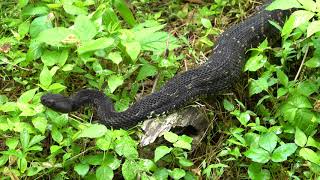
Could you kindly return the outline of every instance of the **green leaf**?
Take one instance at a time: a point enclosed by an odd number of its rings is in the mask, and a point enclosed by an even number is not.
[[[302,81],[304,82],[300,82],[297,88],[300,94],[303,94],[305,96],[309,96],[314,93],[318,92],[319,88],[319,87],[316,82],[312,81]]]
[[[132,27],[136,25],[136,22],[134,17],[132,13],[128,7],[125,1],[123,0],[114,0],[113,3],[114,7],[118,10],[122,18]]]
[[[208,29],[211,29],[212,27],[212,25],[209,19],[205,18],[201,18],[201,22],[204,27]]]
[[[164,134],[164,138],[168,141],[172,143],[174,143],[178,141],[179,136],[177,134],[170,132],[165,132]]]
[[[285,0],[276,0],[272,2],[266,9],[270,11],[278,9],[285,10],[293,8],[300,8],[302,7],[300,3],[296,0],[289,0],[291,1]]]
[[[121,164],[121,161],[118,159],[117,158],[115,155],[111,154],[107,154],[103,157],[104,159],[103,164],[108,166],[113,170],[115,170],[119,168]]]
[[[67,50],[57,51],[47,50],[45,51],[44,51],[41,57],[42,62],[47,66],[52,66],[56,64],[60,64],[58,65],[63,66],[67,60],[68,56],[68,52]]]
[[[170,153],[172,149],[173,148],[169,148],[166,146],[158,146],[155,151],[154,156],[154,162],[156,162],[166,155]]]
[[[175,168],[168,174],[174,179],[180,179],[186,175],[186,173],[183,169]]]
[[[177,147],[189,150],[191,150],[191,144],[182,140],[179,140],[172,145],[175,147]]]
[[[63,140],[63,136],[59,130],[54,126],[53,126],[51,131],[51,135],[54,141],[57,141],[55,142],[59,143]]]
[[[39,81],[40,79],[40,84],[45,87],[49,87],[51,85],[52,81],[52,75],[49,70],[46,66],[43,66],[43,68],[40,74]]]
[[[19,168],[21,173],[24,173],[27,169],[28,163],[25,157],[21,158],[19,158],[17,162],[18,166],[18,168]]]
[[[47,29],[43,31],[40,32],[36,39],[39,43],[45,43],[52,46],[59,47],[63,46],[66,44],[72,44],[77,42],[78,40],[73,31],[69,29],[62,27],[54,27],[56,28]]]
[[[138,81],[145,80],[146,78],[151,76],[151,77],[156,75],[158,72],[157,67],[154,66],[149,64],[143,64],[137,76],[136,81]]]
[[[39,88],[35,88],[30,90],[29,90],[25,92],[21,95],[17,101],[23,103],[30,103],[33,98],[35,94],[38,89]]]
[[[40,135],[36,135],[32,138],[31,139],[28,146],[30,147],[40,142],[47,137]]]
[[[125,138],[125,139],[118,140],[116,145],[115,147],[115,151],[116,151],[118,155],[123,156],[127,158],[133,159],[138,158],[138,152],[135,146],[132,144],[131,143],[132,140],[130,138],[130,140]]]
[[[20,141],[23,151],[27,151],[27,150],[29,146],[30,136],[27,130],[28,129],[23,129],[23,130],[20,134]]]
[[[305,63],[306,66],[310,68],[316,68],[320,67],[320,58],[315,56],[316,57],[313,57],[307,61]]]
[[[282,162],[288,159],[286,158],[288,157],[294,153],[296,151],[297,147],[294,143],[286,143],[288,144],[284,144],[279,147],[275,149],[272,155],[271,160],[274,162]]]
[[[96,154],[94,155],[88,155],[84,156],[82,160],[81,159],[81,163],[86,164],[97,166],[97,165],[101,165],[103,162],[104,158],[104,154]]]
[[[92,40],[85,42],[78,48],[78,52],[79,54],[83,54],[87,52],[95,51],[100,49],[104,49],[109,47],[113,45],[114,41],[114,39],[113,38],[109,38],[104,37],[94,40]]]
[[[252,147],[244,153],[245,156],[251,159],[252,159],[252,161],[260,163],[265,163],[269,161],[270,159],[270,153],[269,155],[268,151],[264,150],[265,149]]]
[[[76,164],[74,167],[74,169],[78,174],[79,175],[82,177],[83,177],[88,173],[89,169],[89,165],[87,164]]]
[[[223,105],[226,110],[228,111],[232,111],[236,108],[235,107],[231,102],[226,99],[223,100]]]
[[[137,166],[137,163],[135,161],[126,159],[124,163],[122,165],[122,174],[125,180],[131,180],[136,179],[137,172],[135,172],[139,170]]]
[[[112,138],[109,136],[104,136],[106,137],[99,138],[96,142],[96,146],[100,149],[104,151],[106,151],[112,148]]]
[[[298,127],[296,127],[295,136],[295,142],[298,146],[303,147],[304,147],[307,141],[307,136],[303,133],[305,132],[301,131]]]
[[[256,180],[269,180],[270,178],[270,172],[268,170],[264,170],[262,169],[262,165],[258,163],[251,163],[249,166],[248,170],[248,174],[251,179]]]
[[[288,86],[288,82],[289,82],[287,75],[281,70],[279,69],[278,68],[276,73],[277,73],[278,80],[279,78],[280,83],[286,87]]]
[[[187,159],[183,157],[181,158],[179,158],[179,164],[184,167],[189,167],[195,164],[190,160]]]
[[[315,12],[317,8],[317,4],[312,0],[298,0],[302,5],[304,9],[308,10],[309,11]]]
[[[73,5],[69,3],[65,3],[64,2],[63,7],[66,13],[73,15],[86,15],[87,13],[87,9],[83,7],[81,8]],[[66,2],[68,2],[67,0]]]
[[[311,22],[308,26],[307,31],[307,37],[309,37],[316,33],[320,31],[320,21],[315,21]]]
[[[125,48],[126,46],[126,51],[130,57],[134,62],[136,61],[139,54],[141,50],[141,46],[139,42],[126,42],[128,43],[124,43]]]
[[[28,21],[26,21],[22,23],[18,26],[18,32],[20,36],[21,39],[25,37],[25,36],[29,31],[30,26],[30,22]]]
[[[111,94],[112,93],[120,86],[124,83],[124,79],[123,76],[115,75],[111,75],[108,79],[108,86],[110,90]]]
[[[38,4],[36,5],[38,6],[28,5],[24,8],[23,7],[22,15],[25,16],[37,16],[41,15],[48,14],[50,10],[47,6]]]
[[[303,148],[299,151],[299,155],[304,158],[304,159],[314,163],[318,165],[320,165],[320,157],[317,153],[312,150],[308,148]]]
[[[108,166],[104,165],[103,165],[99,167],[98,167],[96,171],[96,176],[97,180],[112,180],[114,176],[113,170]]]
[[[18,6],[21,8],[25,7],[27,5],[29,1],[30,0],[19,0],[18,2]]]
[[[104,125],[96,124],[89,124],[91,125],[87,125],[89,126],[81,130],[80,134],[76,137],[79,138],[83,138],[81,137],[88,138],[96,138],[104,136],[107,131],[107,129]]]
[[[249,92],[250,96],[254,95],[255,94],[261,93],[262,91],[266,91],[268,88],[269,87],[268,83],[267,78],[260,78],[257,80],[251,79],[249,87]]]
[[[158,180],[167,180],[169,175],[169,173],[167,169],[163,168],[160,168],[158,169],[153,173],[154,177]]]
[[[293,12],[289,18],[289,19],[284,25],[282,32],[282,36],[289,35],[293,30],[294,29],[308,22],[315,14],[312,12],[304,10],[298,10],[294,12]]]
[[[89,17],[82,15],[80,15],[75,19],[74,28],[75,33],[77,34],[81,42],[87,41],[90,40],[96,36],[97,32],[97,30],[95,24],[91,21]]]
[[[48,19],[48,15],[43,15],[45,16],[41,16],[36,18],[31,22],[29,30],[30,31],[30,35],[32,38],[36,38],[39,34],[41,32],[45,30],[53,28],[52,22]]]
[[[320,149],[320,142],[316,141],[312,136],[309,136],[307,142],[306,146],[309,146],[317,148],[319,151]]]
[[[8,138],[7,140],[6,138],[5,144],[6,142],[6,147],[7,145],[9,149],[15,149],[17,146],[19,142],[19,140],[15,138]]]
[[[259,145],[259,146],[268,151],[271,153],[274,149],[276,147],[278,138],[276,134],[273,132],[268,132],[260,136]]]
[[[122,58],[120,52],[116,51],[118,52],[112,52],[108,54],[108,59],[109,59],[114,63],[118,65],[122,62]]]
[[[248,59],[246,64],[245,65],[244,71],[256,71],[264,66],[267,61],[267,57],[265,55],[261,54],[257,54],[257,55],[252,56]]]

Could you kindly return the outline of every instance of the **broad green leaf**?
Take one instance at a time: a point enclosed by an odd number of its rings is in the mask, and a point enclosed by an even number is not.
[[[265,150],[261,148],[256,148],[252,147],[244,153],[244,155],[252,160],[252,161],[260,163],[265,163],[269,161],[270,159],[270,154]]]
[[[40,79],[40,84],[45,87],[49,87],[51,85],[52,81],[52,75],[49,70],[46,66],[43,66],[43,68],[40,74],[39,81]]]
[[[255,95],[253,94],[257,94],[263,91],[268,89],[269,85],[268,86],[268,82],[266,78],[260,78],[257,80],[251,79],[249,87],[249,92],[250,96]]]
[[[113,8],[109,7],[106,7],[105,10],[105,12],[103,16],[102,17],[103,22],[105,25],[107,27],[115,25],[119,27],[120,27],[120,22],[117,15],[114,11]]]
[[[25,157],[21,158],[19,158],[17,162],[18,166],[18,168],[19,168],[21,173],[24,173],[27,169],[28,163]]]
[[[255,55],[250,57],[245,65],[244,71],[256,71],[264,66],[264,65],[267,61],[267,57],[261,54],[257,54],[259,55]]]
[[[40,142],[47,137],[40,135],[34,135],[36,136],[32,137],[28,145],[30,147]]]
[[[23,130],[20,134],[20,141],[23,151],[27,151],[29,144],[30,140],[30,136],[28,131],[26,130],[28,129],[23,129]]]
[[[114,63],[118,65],[122,62],[122,58],[120,52],[116,51],[118,52],[112,52],[108,54],[108,59],[109,59]]]
[[[319,151],[320,149],[320,142],[316,141],[312,136],[309,136],[307,142],[306,146],[309,146],[317,148]]]
[[[142,65],[142,66],[137,76],[136,80],[139,81],[144,80],[148,77],[150,77],[155,76],[158,72],[158,71],[157,67],[154,66],[149,64],[146,64]]]
[[[232,111],[236,108],[235,107],[231,102],[226,99],[223,100],[223,105],[226,110],[228,111]]]
[[[289,82],[287,75],[282,71],[283,70],[277,69],[277,70],[276,74],[277,72],[277,77],[281,84],[285,86],[286,88],[288,86],[288,82]]]
[[[81,41],[82,42],[90,40],[95,37],[96,33],[97,35],[97,30],[95,24],[91,21],[89,17],[83,15],[79,15],[75,20],[74,29],[75,32],[78,36]]]
[[[209,19],[205,18],[201,18],[201,22],[204,27],[208,29],[211,29],[212,27],[212,25]]]
[[[82,160],[81,159],[81,163],[86,164],[97,166],[97,165],[101,165],[103,163],[104,159],[104,154],[96,154],[94,155],[88,155],[84,156]]]
[[[195,164],[190,160],[187,159],[183,157],[181,158],[179,158],[179,164],[183,167],[189,167]]]
[[[109,88],[111,93],[112,93],[120,86],[124,83],[124,79],[123,76],[113,75],[111,75],[108,79],[108,86]]]
[[[278,138],[276,134],[273,132],[268,132],[260,136],[259,145],[261,147],[271,153],[274,149],[276,147]]]
[[[174,179],[180,179],[186,175],[186,173],[183,169],[175,168],[168,174]]]
[[[121,161],[118,159],[117,158],[115,155],[111,154],[107,153],[109,154],[104,155],[103,158],[104,158],[103,160],[103,164],[108,166],[113,170],[115,170],[119,168],[121,164]]]
[[[106,151],[112,148],[112,138],[109,136],[104,136],[106,137],[99,138],[96,142],[96,146],[100,149],[104,151]]]
[[[316,33],[320,31],[320,21],[315,21],[311,22],[308,26],[307,31],[307,37],[309,37]]]
[[[91,125],[87,125],[89,126],[81,130],[80,134],[76,137],[79,138],[83,138],[81,137],[88,138],[96,138],[104,136],[107,130],[107,129],[104,125],[96,124],[89,124]]]
[[[266,9],[270,11],[278,9],[284,10],[294,8],[301,8],[301,4],[296,0],[289,0],[291,1],[285,0],[276,0],[272,2]]]
[[[303,94],[305,96],[310,96],[310,95],[319,91],[319,87],[315,81],[310,81],[312,80],[308,81],[309,80],[301,82],[300,82],[297,88],[300,94]]]
[[[136,61],[139,54],[141,50],[141,46],[139,42],[128,42],[123,45],[126,47],[126,51],[130,57],[134,62]]]
[[[25,92],[21,95],[17,101],[23,103],[30,103],[33,98],[35,95],[36,91],[38,91],[38,88],[34,88],[34,89],[29,90]]]
[[[114,176],[113,170],[108,166],[104,165],[103,165],[99,167],[98,167],[96,171],[96,176],[97,180],[112,180]]]
[[[38,16],[48,14],[50,10],[47,6],[43,5],[37,4],[37,6],[32,5],[28,5],[23,8],[22,12],[22,16],[29,16],[27,17],[34,16]]]
[[[317,4],[313,1],[315,0],[298,0],[302,5],[304,9],[308,10],[309,11],[315,12],[317,8]]]
[[[79,54],[83,54],[87,52],[95,51],[100,49],[104,49],[109,47],[113,45],[114,41],[114,39],[113,38],[109,38],[103,37],[95,40],[91,40],[83,43],[77,50]]]
[[[174,147],[178,147],[184,149],[191,150],[191,144],[187,142],[180,140],[179,140],[173,144]]]
[[[305,63],[306,66],[310,68],[316,68],[320,67],[320,58],[315,56],[316,57],[313,57],[307,61]]]
[[[125,1],[123,0],[114,0],[113,3],[114,6],[118,11],[123,19],[132,27],[136,25],[136,22],[134,17],[131,11],[128,7]]]
[[[17,146],[19,142],[20,141],[16,138],[8,138],[8,140],[7,138],[5,142],[6,146],[8,146],[9,149],[15,149]]]
[[[298,146],[303,147],[304,147],[307,141],[307,137],[303,131],[302,131],[297,127],[296,126],[295,137],[295,142]]]
[[[29,21],[25,21],[19,25],[18,28],[18,32],[20,36],[21,39],[25,37],[25,36],[29,31],[30,26],[30,22]]]
[[[51,132],[52,139],[58,143],[59,143],[63,140],[63,136],[61,132],[56,128],[58,127],[53,126]]]
[[[83,164],[79,163],[81,164],[76,164],[74,167],[74,169],[78,174],[79,175],[83,177],[88,173],[89,169],[89,165],[87,164]]]
[[[276,148],[272,154],[272,156],[271,160],[274,162],[282,162],[288,159],[286,158],[288,157],[294,153],[296,151],[297,147],[294,143],[287,143],[289,144],[284,144],[277,148]]]
[[[256,180],[269,180],[270,178],[270,172],[268,170],[264,170],[262,169],[262,165],[258,163],[251,163],[248,169],[248,174],[251,179]]]
[[[161,145],[163,146],[158,146],[155,151],[154,156],[154,162],[156,162],[166,155],[170,153],[172,149],[173,148],[169,148],[166,146]]]
[[[167,180],[169,175],[169,173],[167,169],[163,168],[160,168],[156,170],[153,174],[154,177],[158,180]]]
[[[49,18],[48,20],[48,15],[43,15],[45,16],[41,16],[36,18],[31,22],[29,30],[30,31],[30,35],[32,38],[36,38],[39,34],[41,32],[45,30],[53,28],[52,22],[51,22]]]
[[[123,139],[122,141],[122,138],[119,142],[118,140],[117,143],[115,147],[115,151],[116,151],[118,155],[123,156],[127,158],[132,159],[138,158],[138,152],[135,146],[132,145],[128,139]]]
[[[165,132],[164,134],[164,138],[168,141],[172,143],[174,143],[178,141],[179,136],[177,134],[170,132]]]
[[[131,180],[136,179],[137,173],[138,170],[139,172],[138,166],[137,168],[138,165],[135,161],[127,159],[126,159],[124,163],[122,165],[122,174],[125,180]]]
[[[47,29],[43,31],[40,32],[36,39],[39,43],[45,43],[52,46],[59,47],[63,46],[67,44],[74,44],[78,41],[79,41],[75,34],[72,30],[62,27],[54,27],[56,28]]]
[[[314,163],[318,165],[320,165],[320,158],[319,154],[318,154],[312,150],[308,148],[303,148],[299,151],[299,155],[304,158],[304,159]]]
[[[73,15],[86,15],[88,13],[86,8],[84,7],[81,8],[76,6],[69,3],[65,3],[64,2],[63,7],[66,13]]]

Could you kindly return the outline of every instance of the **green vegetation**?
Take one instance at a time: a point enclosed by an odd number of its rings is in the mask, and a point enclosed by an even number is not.
[[[248,52],[248,60],[244,69],[249,80],[244,77],[232,94],[217,97],[217,101],[206,106],[207,116],[212,120],[216,117],[218,121],[212,121],[213,129],[201,143],[192,150],[192,138],[185,135],[179,135],[169,132],[164,134],[165,142],[155,147],[138,148],[139,128],[128,130],[111,130],[102,125],[91,122],[92,110],[86,108],[81,112],[70,114],[61,114],[45,108],[40,102],[40,96],[49,91],[56,93],[71,93],[80,88],[87,87],[102,89],[115,103],[116,110],[123,111],[139,96],[150,93],[158,88],[180,70],[201,63],[203,56],[207,55],[221,31],[228,26],[245,18],[252,8],[259,5],[250,1],[232,0],[216,0],[205,3],[200,0],[180,1],[133,0],[129,5],[123,0],[36,0],[0,1],[0,175],[2,179],[111,179],[115,178],[136,179],[195,179],[199,177],[217,179],[231,177],[238,179],[317,179],[320,175],[320,141],[318,127],[320,120],[320,42],[319,0],[276,0],[271,8],[298,8],[282,27],[272,22],[281,32],[280,43],[271,46],[267,39],[257,47]]]

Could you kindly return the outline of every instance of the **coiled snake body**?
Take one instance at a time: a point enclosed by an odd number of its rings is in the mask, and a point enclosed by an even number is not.
[[[68,112],[75,111],[85,104],[92,104],[96,110],[98,120],[102,123],[115,128],[128,128],[135,125],[149,116],[171,111],[184,105],[189,101],[203,94],[218,94],[231,88],[240,76],[243,67],[245,62],[245,53],[247,49],[256,46],[266,38],[275,38],[279,37],[278,30],[269,23],[270,20],[275,21],[282,24],[284,19],[288,12],[279,10],[275,11],[267,11],[263,9],[242,22],[231,27],[221,34],[217,41],[212,53],[207,62],[197,68],[181,73],[175,76],[162,87],[159,91],[146,96],[135,103],[124,112],[115,112],[112,101],[101,92],[90,89],[84,89],[79,91],[72,96],[66,97],[59,94],[47,94],[41,97],[42,104],[54,110],[61,112]]]

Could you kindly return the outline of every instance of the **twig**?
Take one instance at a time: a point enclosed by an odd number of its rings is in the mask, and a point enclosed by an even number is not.
[[[294,79],[295,82],[298,78],[301,72],[302,68],[307,56],[309,50],[309,46],[308,46],[305,53],[302,61],[298,71]]]

